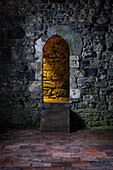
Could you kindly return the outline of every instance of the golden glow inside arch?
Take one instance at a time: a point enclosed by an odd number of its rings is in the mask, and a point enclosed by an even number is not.
[[[67,43],[63,38],[56,34],[57,35],[52,36],[46,43],[43,50],[43,101],[47,103],[65,103],[69,102],[69,56],[70,52],[69,51],[69,47]]]

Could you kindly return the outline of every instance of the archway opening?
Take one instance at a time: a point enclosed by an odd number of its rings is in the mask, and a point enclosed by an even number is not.
[[[43,102],[48,103],[68,103],[69,101],[69,56],[70,54],[69,47],[66,41],[60,36],[56,34],[57,35],[53,35],[46,43],[43,49]]]

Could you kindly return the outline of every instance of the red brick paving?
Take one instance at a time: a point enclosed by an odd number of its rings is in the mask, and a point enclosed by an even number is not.
[[[9,130],[5,132],[0,135],[0,170],[5,169],[13,170],[17,169],[24,170],[31,170],[35,169],[42,170],[113,170],[113,130],[92,130],[84,129],[73,133],[67,134],[46,134],[38,132],[38,130]]]

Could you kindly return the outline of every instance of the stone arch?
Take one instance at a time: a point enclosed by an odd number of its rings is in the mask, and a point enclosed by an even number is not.
[[[54,35],[48,39],[44,46],[43,51],[43,101],[47,103],[65,103],[69,102],[69,73],[70,75],[69,68],[69,62],[70,52],[68,44],[65,39],[60,36],[56,34]]]
[[[79,68],[79,57],[80,57],[82,52],[83,44],[81,36],[77,33],[70,27],[61,25],[61,26],[58,27],[54,26],[48,28],[47,33],[43,35],[35,41],[35,53],[34,58],[35,56],[35,62],[32,64],[35,65],[35,82],[34,80],[32,84],[30,84],[29,91],[32,92],[36,92],[37,94],[41,94],[42,97],[42,69],[43,50],[45,43],[53,36],[57,34],[58,35],[62,37],[67,43],[69,47],[70,53],[70,59],[69,57],[70,63],[70,100],[73,99],[80,98],[80,89],[79,89],[75,86],[75,82],[73,77],[76,76],[77,78],[78,74],[83,74],[78,70]]]

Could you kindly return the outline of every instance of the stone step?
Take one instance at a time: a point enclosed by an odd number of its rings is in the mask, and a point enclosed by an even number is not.
[[[42,107],[44,108],[42,109],[53,109],[54,107],[54,109],[58,108],[65,109],[70,107],[70,104],[68,103],[44,103]]]
[[[60,118],[62,117],[58,118],[60,117],[45,117],[47,118],[43,118],[41,121],[41,124],[44,125],[51,125],[49,124],[54,125],[67,125],[67,127],[69,123],[69,119],[65,118]]]
[[[48,109],[43,109],[42,112],[42,117],[53,117],[64,118],[68,118],[69,117],[68,112],[69,114],[69,109],[67,108],[63,109],[57,108],[58,109],[52,108]]]
[[[65,133],[69,132],[70,126],[70,108],[68,104],[59,104],[53,103],[49,104],[51,103],[46,104],[44,103],[42,110],[41,118],[41,122],[40,131],[43,132],[63,132],[61,133],[67,132]]]
[[[68,133],[69,131],[69,127],[67,126],[55,125],[51,126],[53,125],[46,126],[48,125],[44,125],[40,127],[40,131],[43,132],[50,132],[63,133]]]

